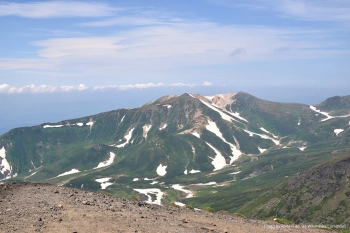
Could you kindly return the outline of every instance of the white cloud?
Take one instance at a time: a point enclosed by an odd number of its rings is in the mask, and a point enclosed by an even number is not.
[[[213,84],[207,81],[202,84],[198,84],[178,83],[170,83],[172,84],[156,83],[139,84],[119,85],[112,85],[102,86],[98,86],[91,88],[94,90],[105,90],[116,89],[120,90],[139,89],[153,88],[168,87],[186,87],[205,86],[209,86]]]
[[[159,83],[134,84],[124,85],[110,85],[100,86],[88,87],[83,84],[76,86],[60,86],[40,85],[36,85],[32,84],[20,87],[11,86],[8,84],[0,84],[0,93],[12,94],[31,93],[50,93],[61,92],[84,91],[88,90],[99,91],[103,91],[116,89],[117,90],[143,89],[151,88],[172,87],[185,87],[206,86],[210,86],[213,84],[207,81],[202,84],[173,83],[169,84]]]
[[[41,2],[19,3],[0,3],[0,16],[16,16],[30,18],[41,18],[64,17],[95,17],[110,16],[120,9],[113,8],[105,4],[94,2],[65,1],[49,1],[47,2]]]
[[[16,94],[27,93],[48,93],[61,92],[82,91],[89,89],[83,84],[81,84],[77,86],[58,86],[58,87],[46,85],[39,85],[39,86],[32,84],[20,87],[17,87],[11,86],[7,84],[1,84],[0,87],[0,93]]]
[[[279,10],[286,15],[306,20],[325,21],[331,21],[350,22],[350,6],[349,1],[341,0],[336,1],[312,0],[284,0],[277,3],[278,10]]]
[[[64,39],[60,34],[65,32],[52,32],[55,37],[36,41],[30,43],[31,48],[23,52],[28,52],[27,58],[10,58],[0,57],[0,70],[12,70],[24,76],[23,72],[28,72],[28,77],[37,78],[36,73],[44,77],[46,72],[48,77],[70,76],[80,78],[79,82],[98,77],[111,80],[119,80],[132,77],[133,82],[145,82],[144,80],[156,82],[160,80],[181,78],[176,80],[188,82],[187,77],[199,78],[195,75],[199,73],[203,82],[210,74],[199,67],[206,67],[208,71],[215,66],[231,69],[237,63],[250,62],[329,58],[341,58],[349,56],[349,50],[344,44],[343,38],[329,30],[310,30],[305,28],[285,28],[279,27],[226,24],[220,24],[203,20],[175,18],[173,14],[155,9],[151,14],[143,9],[133,11],[129,9],[122,9],[123,12],[117,15],[112,7],[94,2],[85,3],[81,2],[55,1],[22,4],[16,3],[0,3],[0,15],[14,15],[28,17],[83,16],[100,16],[114,14],[110,17],[100,18],[100,21],[88,22],[78,25],[101,27],[116,25],[124,27],[110,27],[107,34],[64,34]],[[309,4],[316,4],[314,0],[306,4],[306,7],[288,6],[288,1],[283,0],[275,6],[270,5],[267,0],[260,0],[262,7],[254,9],[271,9],[282,13],[284,17],[294,14],[304,14],[302,8],[309,9]],[[255,1],[248,1],[239,7],[253,7]],[[86,11],[78,12],[78,6],[95,11],[90,14]],[[62,11],[63,7],[71,9],[67,12]],[[118,89],[131,88],[127,85]],[[4,10],[4,6],[13,8]],[[34,7],[30,11],[25,7]],[[45,8],[49,12],[41,13]],[[57,7],[57,11],[50,12]],[[89,32],[95,30],[88,28]],[[102,88],[114,88],[105,86]],[[208,76],[204,78],[203,73]]]
[[[320,21],[329,21],[345,23],[349,23],[350,19],[350,5],[348,0],[335,0],[331,1],[327,0],[281,0],[277,1],[263,0],[218,0],[211,0],[212,3],[237,8],[244,8],[252,10],[260,10],[273,12],[278,14],[282,17],[286,17],[299,20]]]
[[[206,81],[202,84],[205,86],[212,86],[214,84],[210,83],[212,82]]]
[[[121,16],[119,17],[114,17],[110,19],[91,22],[85,22],[80,24],[81,26],[98,27],[105,27],[119,25],[126,26],[136,26],[157,25],[161,25],[168,24],[172,23],[167,20],[160,20],[156,18],[145,17],[139,16]]]
[[[204,22],[183,22],[176,24],[133,27],[123,31],[119,31],[112,35],[101,37],[56,38],[39,41],[33,43],[37,48],[37,57],[23,59],[19,58],[0,58],[0,70],[11,70],[26,69],[75,71],[87,74],[97,73],[101,75],[117,74],[121,77],[129,76],[140,77],[145,75],[145,69],[150,76],[161,70],[200,65],[226,65],[235,62],[290,59],[327,58],[349,54],[347,50],[337,49],[334,41],[328,41],[323,38],[332,34],[323,31],[296,29],[278,29],[267,27],[224,25],[217,25]],[[278,48],[290,48],[282,53],[276,53]]]

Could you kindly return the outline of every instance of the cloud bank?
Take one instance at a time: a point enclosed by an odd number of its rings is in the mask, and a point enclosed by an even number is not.
[[[0,93],[8,94],[37,93],[53,93],[62,92],[85,91],[90,90],[95,91],[120,90],[141,89],[153,88],[172,87],[185,87],[208,86],[214,85],[208,81],[203,82],[205,83],[199,84],[175,83],[170,84],[158,83],[135,84],[123,85],[115,85],[97,86],[89,87],[83,84],[76,86],[60,86],[40,85],[36,85],[32,84],[20,87],[12,86],[8,84],[0,84]]]

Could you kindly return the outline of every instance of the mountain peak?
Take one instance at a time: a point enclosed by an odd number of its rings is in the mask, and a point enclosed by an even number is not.
[[[315,105],[318,109],[329,112],[334,115],[341,115],[350,114],[350,95],[346,95],[348,96],[336,96],[328,98],[324,101],[319,104]]]

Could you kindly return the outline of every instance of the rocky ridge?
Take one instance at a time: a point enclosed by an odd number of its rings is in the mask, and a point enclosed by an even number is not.
[[[246,219],[223,213],[213,213],[169,206],[150,205],[145,203],[112,197],[101,193],[95,193],[64,187],[59,187],[46,184],[13,183],[0,185],[0,227],[0,232],[59,232],[63,233],[94,232],[244,232],[327,232],[320,229],[290,227],[273,222]]]

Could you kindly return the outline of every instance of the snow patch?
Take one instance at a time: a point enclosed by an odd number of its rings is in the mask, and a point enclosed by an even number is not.
[[[203,186],[210,186],[217,185],[217,182],[210,182],[206,183],[202,183],[192,184],[190,185]]]
[[[77,123],[76,125],[80,127],[84,126],[83,125],[83,123]]]
[[[158,129],[161,130],[162,130],[166,128],[167,126],[167,124],[164,124],[163,126]]]
[[[114,184],[110,182],[107,182],[111,179],[113,178],[108,177],[110,178],[104,178],[96,179],[95,181],[99,183],[100,183],[101,187],[101,189],[105,189],[109,186]]]
[[[185,176],[186,175],[188,174],[188,170],[186,169],[184,172]]]
[[[212,163],[214,167],[214,170],[213,171],[221,170],[222,168],[226,166],[226,161],[223,155],[214,147],[210,144],[206,142],[207,145],[213,149],[216,154],[214,158],[210,158],[213,160]]]
[[[59,177],[68,175],[77,173],[81,172],[77,169],[74,168],[71,170],[58,175],[56,178]]]
[[[194,196],[193,192],[189,190],[183,189],[185,187],[179,184],[175,184],[171,186],[173,189],[181,191],[187,194],[186,198],[192,198]]]
[[[217,136],[223,141],[230,146],[232,153],[233,156],[231,157],[230,164],[231,164],[236,160],[237,160],[242,153],[240,150],[238,150],[236,146],[231,143],[226,141],[226,140],[223,136],[216,124],[216,123],[209,120],[208,123],[209,125],[206,126],[206,129],[213,133]]]
[[[26,179],[36,174],[38,172],[36,171],[34,172],[28,176],[23,179]]]
[[[126,139],[126,142],[123,143],[119,145],[113,145],[118,148],[124,147],[127,143],[128,144],[132,136],[132,134],[135,128],[134,128],[130,130],[128,134],[123,137]]]
[[[252,136],[256,135],[262,138],[263,139],[268,139],[272,141],[277,145],[281,144],[280,143],[279,141],[272,138],[266,135],[262,134],[255,133],[247,130],[244,130],[245,132],[249,134],[249,136],[254,137]]]
[[[165,176],[167,172],[166,171],[167,166],[163,166],[161,163],[157,168],[156,171],[159,176]]]
[[[305,147],[299,147],[297,148],[301,151],[303,151],[307,148]]]
[[[106,167],[112,164],[114,160],[115,156],[116,155],[112,152],[110,152],[110,157],[106,160],[102,162],[101,162],[97,165],[98,166],[92,169],[94,169],[103,168],[101,167]]]
[[[95,180],[96,182],[103,183],[108,181],[112,178],[108,177],[110,178],[100,178]]]
[[[6,159],[6,151],[4,145],[0,151],[0,157],[2,158],[1,163],[1,167],[0,165],[1,170],[0,171],[3,175],[7,172],[8,172],[8,175],[4,178],[7,179],[11,178],[12,170],[11,166]]]
[[[158,184],[160,182],[158,181],[152,181],[154,182],[150,183],[151,185]]]
[[[241,173],[241,171],[239,171],[230,173],[228,174],[235,175]]]
[[[134,178],[133,181],[136,182],[134,181],[139,181],[139,178]]]
[[[63,125],[44,125],[43,128],[59,128],[65,126]]]
[[[193,174],[201,172],[200,170],[196,170],[192,169],[192,170],[188,172],[191,174]]]
[[[321,122],[329,120],[329,119],[338,118],[350,117],[350,115],[336,116],[330,116],[329,113],[325,112],[323,112],[320,110],[316,109],[316,107],[312,106],[310,106],[310,109],[323,115],[327,117],[327,118],[321,120]]]
[[[211,101],[216,97],[214,96],[203,96],[206,98]]]
[[[345,130],[343,129],[334,129],[334,133],[337,135]]]
[[[186,205],[184,203],[178,202],[174,202],[174,204],[180,207],[185,207]]]
[[[191,133],[191,134],[198,138],[200,138],[200,135],[196,132],[195,132]]]
[[[195,156],[195,149],[191,144],[192,151]]]
[[[31,163],[34,168],[35,171],[36,168],[33,162],[32,161],[31,159]]]
[[[227,111],[226,112],[239,119],[248,123],[249,123],[249,121],[239,115],[241,114],[237,112],[233,112]]]
[[[144,202],[151,204],[154,204],[161,205],[161,200],[163,196],[164,193],[159,189],[154,188],[152,189],[134,189],[135,191],[145,195],[149,198]],[[155,195],[156,197],[155,201],[154,199],[153,201],[151,195]]]
[[[172,107],[171,105],[163,105],[163,106],[168,108],[168,109]]]
[[[260,127],[261,130],[267,133],[272,135],[274,138],[278,138],[279,137],[275,135],[270,132],[264,128],[262,127]]]
[[[321,110],[317,110],[316,107],[310,105],[310,109],[323,115],[327,117],[326,119],[320,120],[322,121],[326,121],[335,117],[330,116],[327,112],[322,112]]]
[[[122,123],[125,117],[125,115],[124,115],[121,120],[119,124]]]
[[[260,152],[260,153],[264,153],[267,149],[263,149],[259,147],[258,148]]]
[[[86,123],[87,126],[90,126],[90,133],[91,135],[91,131],[94,124],[95,123],[91,121],[91,122]]]
[[[238,122],[237,120],[232,117],[231,117],[222,111],[214,107],[214,106],[207,103],[201,100],[200,100],[202,103],[211,109],[219,113],[222,119],[223,119],[231,123],[233,122],[231,120]]]

